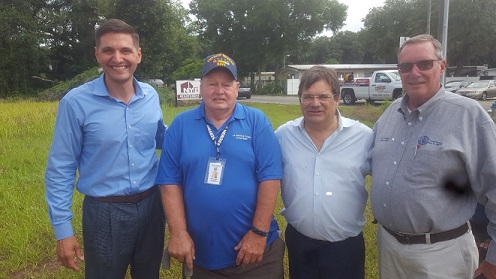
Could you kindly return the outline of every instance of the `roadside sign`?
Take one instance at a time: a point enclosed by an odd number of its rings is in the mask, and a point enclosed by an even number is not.
[[[180,80],[176,81],[176,99],[177,101],[188,100],[199,100],[201,99],[200,94],[200,81],[198,80]]]

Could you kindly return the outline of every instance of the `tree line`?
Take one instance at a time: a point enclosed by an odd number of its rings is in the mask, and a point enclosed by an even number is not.
[[[238,64],[240,76],[263,71],[279,71],[285,64],[382,63],[396,63],[396,53],[399,43],[399,37],[409,37],[429,31],[436,37],[441,38],[443,0],[386,0],[383,6],[371,9],[363,20],[364,28],[358,32],[340,31],[346,19],[348,6],[353,5],[353,0],[347,5],[333,0],[192,0],[188,10],[175,0],[1,0],[0,8],[0,97],[32,95],[61,81],[68,80],[86,70],[97,66],[94,56],[94,30],[97,25],[108,18],[119,18],[134,26],[140,35],[143,59],[136,73],[137,79],[161,78],[170,82],[179,79],[199,77],[203,58],[209,54],[223,52],[234,58]],[[491,67],[496,67],[496,24],[496,0],[450,0],[447,59],[450,66],[477,65],[487,64]],[[331,31],[332,36],[319,36],[324,31]]]

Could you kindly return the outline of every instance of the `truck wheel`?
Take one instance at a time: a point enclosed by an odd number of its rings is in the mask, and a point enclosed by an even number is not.
[[[483,92],[481,96],[480,100],[487,100],[487,92]]]
[[[356,99],[355,98],[353,91],[347,90],[342,93],[342,99],[345,105],[351,105],[355,104]]]

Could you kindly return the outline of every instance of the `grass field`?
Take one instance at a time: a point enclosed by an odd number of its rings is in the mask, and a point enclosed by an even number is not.
[[[45,197],[43,176],[48,152],[51,142],[58,102],[39,102],[17,101],[15,102],[0,102],[0,110],[2,114],[0,121],[0,264],[0,278],[84,278],[83,271],[75,272],[66,270],[58,264],[55,253],[55,242],[53,232],[49,222]],[[299,105],[261,104],[248,104],[260,109],[266,113],[275,128],[289,120],[300,117]],[[371,224],[370,206],[367,206],[367,225],[364,231],[366,242],[366,278],[377,278],[377,253],[375,243],[375,225]],[[371,127],[387,104],[380,106],[339,107],[344,116],[357,119]],[[73,204],[75,233],[81,242],[81,209],[82,195],[75,194]],[[174,116],[191,107],[163,107],[164,119],[168,125]],[[171,270],[161,272],[161,278],[179,278],[180,271],[178,263],[173,261]],[[279,200],[275,215],[282,229],[286,227],[284,219],[279,213],[283,203]],[[287,259],[285,263],[287,273]],[[82,271],[83,265],[79,264]]]

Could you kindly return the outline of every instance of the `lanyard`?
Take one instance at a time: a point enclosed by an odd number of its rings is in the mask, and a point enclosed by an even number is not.
[[[228,125],[226,125],[226,126],[221,133],[218,139],[216,139],[209,125],[206,122],[206,126],[209,134],[216,148],[216,159],[219,160],[220,156],[220,146],[223,140],[228,129]]]

